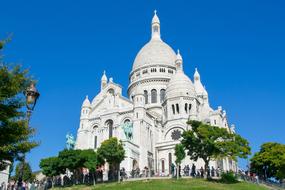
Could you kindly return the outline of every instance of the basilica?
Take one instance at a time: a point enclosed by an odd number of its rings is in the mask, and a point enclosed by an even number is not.
[[[186,130],[191,130],[191,126],[186,124],[188,120],[196,120],[220,127],[225,128],[230,132],[234,132],[234,126],[229,126],[227,119],[226,111],[220,106],[216,109],[210,107],[208,94],[201,81],[200,75],[196,67],[193,77],[193,81],[184,73],[183,68],[184,64],[183,59],[178,50],[176,54],[173,49],[161,39],[161,34],[160,21],[155,11],[151,24],[151,36],[149,42],[146,43],[137,54],[133,63],[132,69],[129,75],[128,97],[122,96],[122,86],[114,82],[113,78],[107,78],[105,70],[101,79],[101,90],[90,102],[88,95],[83,102],[81,109],[80,123],[77,134],[75,149],[97,149],[103,141],[111,137],[116,137],[122,141],[126,152],[126,156],[120,167],[124,167],[127,172],[137,168],[142,169],[146,167],[150,169],[155,173],[161,176],[168,176],[171,172],[171,166],[175,161],[174,148],[180,141],[182,132]],[[210,167],[236,171],[237,167],[235,162],[227,158],[219,160],[211,160]],[[203,161],[199,159],[195,162],[186,157],[182,163],[182,166],[195,164],[197,168],[204,166]]]

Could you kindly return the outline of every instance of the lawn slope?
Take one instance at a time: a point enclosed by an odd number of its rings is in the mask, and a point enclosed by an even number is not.
[[[201,179],[182,179],[178,180],[170,179],[165,179],[163,180],[151,180],[137,181],[129,182],[115,183],[111,183],[99,184],[95,186],[75,186],[67,188],[66,189],[74,190],[78,189],[83,190],[137,190],[268,190],[265,187],[253,184],[242,182],[234,184],[223,184],[215,182],[211,182]]]

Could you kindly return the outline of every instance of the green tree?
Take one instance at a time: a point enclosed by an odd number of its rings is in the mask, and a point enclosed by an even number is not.
[[[27,125],[25,114],[23,107],[25,106],[25,98],[23,94],[24,91],[32,81],[30,76],[28,76],[28,70],[24,70],[18,65],[13,66],[8,64],[4,62],[1,48],[2,49],[7,41],[0,41],[0,170],[5,168],[7,164],[7,160],[11,161],[18,160],[22,157],[24,153],[29,152],[33,148],[39,144],[30,140],[30,137],[34,135],[35,130]]]
[[[60,160],[60,168],[62,168],[67,169],[73,173],[73,177],[74,177],[76,184],[79,177],[80,171],[78,170],[84,166],[84,159],[82,159],[81,152],[83,150],[70,150],[66,149],[62,151],[60,151],[58,156]]]
[[[118,174],[119,173],[120,163],[124,160],[125,156],[125,152],[122,142],[118,141],[118,139],[114,137],[112,137],[102,143],[97,152],[99,157],[104,159],[107,163],[108,162],[110,170],[109,177],[112,180],[114,180],[116,175],[115,176],[116,170]]]
[[[180,166],[182,161],[185,157],[186,156],[184,146],[181,144],[176,144],[175,149],[175,153],[174,153],[176,157],[175,164],[176,162],[177,168],[177,180],[179,177],[179,170],[181,169],[178,169],[182,166]]]
[[[83,166],[86,168],[88,168],[89,172],[92,174],[93,178],[93,185],[95,185],[95,176],[97,164],[97,154],[94,150],[90,149],[88,150],[82,150],[81,154],[82,160],[84,160]]]
[[[21,177],[22,177],[22,180],[26,182],[31,182],[35,179],[35,175],[33,174],[30,166],[29,163],[25,162],[21,161],[23,162],[19,162],[16,167],[15,174],[15,178],[18,179]]]
[[[66,172],[65,171],[61,166],[60,168],[60,161],[58,157],[50,157],[48,158],[42,159],[40,162],[40,167],[42,171],[42,173],[48,177],[52,178],[52,185],[54,188],[54,177],[55,177]]]
[[[68,169],[71,171],[77,170],[77,169],[82,167],[84,163],[84,159],[83,161],[81,155],[81,150],[70,150],[64,149],[63,151],[59,152],[58,158],[60,159],[60,164],[61,168]]]
[[[251,159],[251,167],[250,165],[251,172],[253,172],[266,178],[274,177],[281,180],[285,178],[285,145],[280,143],[268,142],[269,143],[265,143],[261,146],[260,151],[255,154]]]
[[[199,158],[203,159],[204,163],[205,171],[207,171],[211,159],[218,159],[227,157],[234,160],[238,157],[242,158],[246,158],[250,153],[250,149],[248,141],[237,134],[227,132],[227,129],[213,126],[197,121],[189,121],[188,124],[191,124],[192,130],[185,131],[182,136],[183,137],[182,142],[183,145],[188,152],[187,153],[190,157],[192,159],[196,161]]]

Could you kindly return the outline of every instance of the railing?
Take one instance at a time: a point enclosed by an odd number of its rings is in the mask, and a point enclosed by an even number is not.
[[[275,188],[281,189],[285,189],[285,183],[279,183],[279,182],[268,179],[266,180],[261,178],[260,180],[259,177],[258,177],[251,175],[251,176],[243,174],[244,173],[238,173],[237,175],[240,180],[252,183],[259,184],[263,184],[267,186],[269,186]]]

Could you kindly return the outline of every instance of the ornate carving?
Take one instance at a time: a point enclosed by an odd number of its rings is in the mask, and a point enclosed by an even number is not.
[[[174,129],[171,135],[172,139],[175,140],[179,140],[181,136],[181,131],[177,129],[175,131]]]

